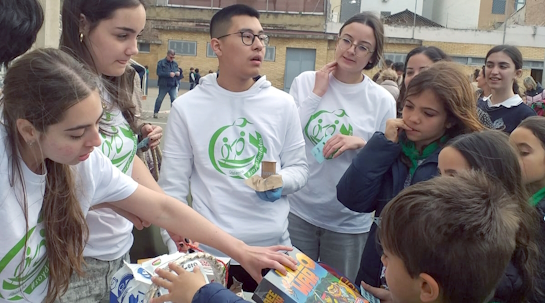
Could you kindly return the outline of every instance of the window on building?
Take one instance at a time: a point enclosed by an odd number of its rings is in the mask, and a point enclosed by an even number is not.
[[[264,59],[264,61],[275,61],[275,47],[269,46],[267,48],[266,46],[266,51]]]
[[[195,41],[183,41],[169,40],[169,49],[173,49],[176,53],[176,55],[189,56],[196,56],[197,54],[197,42]]]
[[[485,65],[485,59],[483,58],[471,58],[470,56],[468,63],[470,65],[476,66],[480,66],[481,67]]]
[[[150,51],[150,44],[148,43],[138,43],[138,49],[140,53],[149,53]]]
[[[388,59],[395,63],[396,62],[402,62],[404,63],[406,58],[406,54],[387,53],[386,53],[384,55],[384,59]]]
[[[492,7],[492,14],[498,14],[502,15],[506,13],[506,0],[493,0]]]
[[[391,15],[391,11],[381,11],[380,14],[381,18],[383,18],[387,17]]]
[[[452,60],[455,62],[465,65],[469,64],[468,63],[468,59],[470,58],[466,57],[456,56],[452,56]]]
[[[217,56],[211,47],[211,43],[207,43],[207,57],[214,58],[218,57]]]
[[[542,61],[534,61],[527,60],[523,61],[523,68],[528,69],[544,69],[544,62]]]

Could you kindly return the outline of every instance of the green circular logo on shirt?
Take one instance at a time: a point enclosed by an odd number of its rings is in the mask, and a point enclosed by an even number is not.
[[[308,122],[305,127],[304,132],[308,139],[315,145],[319,143],[323,138],[329,135],[334,135],[338,133],[349,136],[353,135],[353,128],[350,123],[349,118],[344,109],[337,109],[339,110],[331,111],[321,110],[311,115]]]
[[[262,136],[246,118],[239,118],[230,125],[223,126],[215,132],[211,139],[209,146],[209,157],[215,169],[221,173],[234,178],[243,179],[253,176],[259,169],[260,165],[267,150],[264,145]]]

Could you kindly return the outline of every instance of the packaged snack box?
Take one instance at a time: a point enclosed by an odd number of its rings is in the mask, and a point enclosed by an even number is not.
[[[286,253],[298,261],[298,266],[296,271],[288,269],[288,274],[284,276],[278,272],[272,270],[268,272],[262,281],[258,286],[252,298],[256,303],[335,303],[339,302],[346,303],[371,303],[362,297],[354,286],[350,287],[300,251],[295,248],[293,250]]]

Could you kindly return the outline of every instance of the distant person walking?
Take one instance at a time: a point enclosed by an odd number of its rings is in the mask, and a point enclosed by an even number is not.
[[[175,50],[168,50],[166,58],[165,58],[157,62],[157,74],[159,78],[158,83],[159,89],[159,93],[157,99],[155,103],[154,113],[153,117],[158,119],[158,113],[160,109],[161,105],[166,94],[168,93],[170,97],[171,103],[176,99],[177,95],[177,84],[176,86],[177,79],[180,75],[179,67],[176,61],[174,61],[175,57]]]
[[[196,85],[195,78],[195,74],[194,69],[192,66],[190,69],[190,76],[189,80],[190,84],[190,90],[192,90],[195,86]]]
[[[195,71],[195,85],[201,84],[200,83],[200,81],[201,77],[200,72],[198,68],[196,68]]]

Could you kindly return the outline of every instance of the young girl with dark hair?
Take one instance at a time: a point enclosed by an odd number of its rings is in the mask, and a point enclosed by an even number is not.
[[[448,62],[439,62],[419,73],[409,84],[405,97],[402,118],[388,120],[385,132],[376,132],[354,159],[352,163],[337,185],[337,198],[344,205],[355,212],[368,213],[375,211],[375,217],[380,217],[381,211],[388,202],[404,188],[421,181],[429,179],[437,174],[437,157],[441,149],[448,140],[462,134],[484,129],[477,117],[473,89],[467,77],[456,64]],[[358,286],[362,280],[373,286],[377,287],[385,283],[381,278],[381,252],[375,243],[376,223],[371,227],[370,239],[365,246],[356,282]]]
[[[537,115],[532,109],[524,104],[522,99],[519,95],[519,87],[517,83],[517,78],[521,77],[522,71],[523,58],[521,53],[516,47],[508,45],[500,45],[492,48],[486,55],[484,73],[487,84],[491,91],[491,95],[478,101],[478,107],[484,111],[490,118],[493,124],[493,128],[510,133],[517,127],[519,123],[527,117]]]
[[[102,79],[99,89],[105,108],[105,114],[100,121],[101,141],[100,150],[124,173],[143,185],[156,191],[162,192],[147,167],[137,155],[137,142],[149,137],[149,144],[145,148],[158,146],[162,135],[162,127],[140,122],[137,116],[138,91],[141,90],[138,76],[130,64],[131,57],[137,54],[137,37],[144,28],[146,17],[144,2],[140,0],[113,0],[109,1],[87,0],[72,0],[63,2],[62,13],[62,31],[60,48],[83,64]],[[86,219],[89,229],[89,236],[84,253],[88,274],[83,277],[74,274],[68,290],[58,302],[80,302],[88,300],[105,302],[109,300],[109,282],[114,273],[123,266],[123,260],[130,261],[129,252],[133,243],[133,224],[112,210],[107,208],[92,210],[87,214]]]
[[[103,153],[93,149],[102,143],[98,127],[104,111],[99,92],[100,85],[97,77],[84,66],[62,51],[50,49],[32,51],[23,56],[11,65],[6,74],[3,96],[0,100],[1,115],[0,136],[0,178],[1,197],[0,218],[0,261],[0,297],[6,300],[25,302],[53,302],[68,289],[72,273],[87,274],[82,252],[89,234],[85,217],[91,207],[110,207],[142,225],[143,220],[220,249],[238,261],[259,281],[262,268],[273,267],[285,273],[285,269],[278,261],[294,268],[292,261],[277,250],[290,248],[281,246],[266,248],[250,247],[216,227],[182,202],[137,184],[134,180],[119,171]],[[78,290],[83,294],[92,284]],[[108,278],[104,275],[98,274],[103,281]]]
[[[542,285],[538,282],[541,260],[539,241],[541,237],[540,232],[540,223],[544,215],[539,215],[535,207],[528,203],[529,195],[524,185],[520,162],[514,147],[509,144],[509,138],[504,132],[492,130],[460,136],[449,142],[439,155],[438,169],[443,176],[455,175],[461,171],[470,169],[482,171],[500,180],[511,195],[518,200],[522,211],[522,218],[520,228],[518,232],[515,252],[503,277],[496,289],[492,302],[526,302],[540,294]]]

